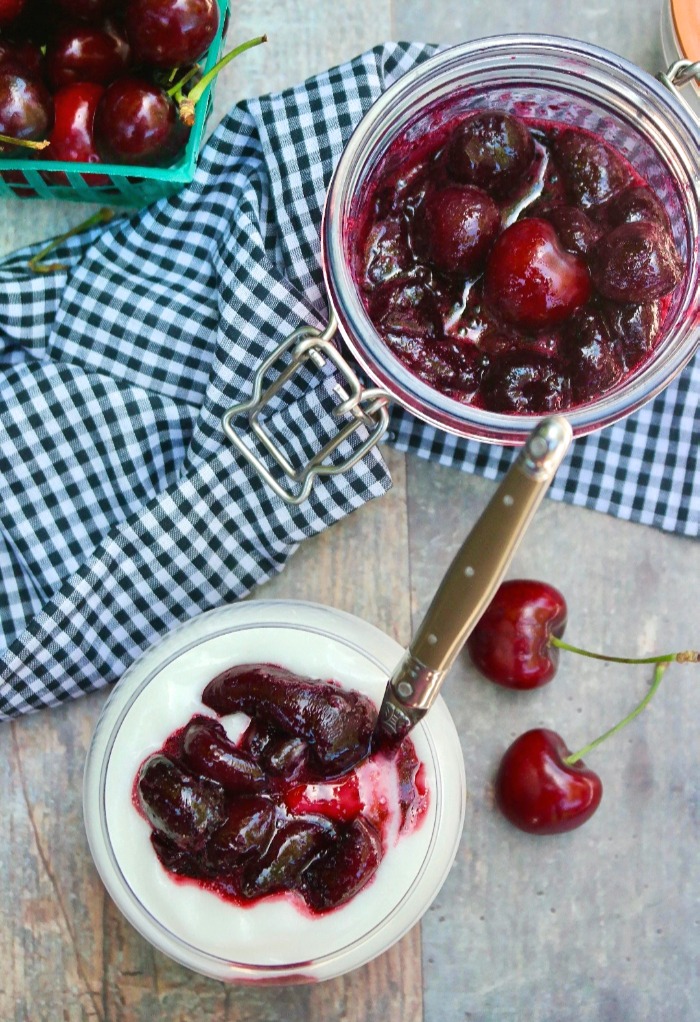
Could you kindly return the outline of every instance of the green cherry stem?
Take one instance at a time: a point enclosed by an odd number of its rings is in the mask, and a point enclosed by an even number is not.
[[[657,690],[668,666],[668,662],[663,662],[656,665],[653,681],[647,693],[635,708],[619,722],[576,752],[564,757],[564,763],[570,765],[581,759],[607,739],[627,725],[645,709]]]
[[[8,143],[14,146],[36,150],[40,150],[44,149],[50,145],[49,140],[32,140],[16,138],[4,134],[0,134],[0,143]]]
[[[591,658],[610,662],[632,664],[686,663],[700,663],[700,651],[690,650],[666,654],[662,654],[649,657],[635,658],[606,655],[589,651],[572,645],[553,635],[549,635],[549,643],[557,648]]]
[[[63,263],[47,263],[43,262],[46,255],[65,241],[78,234],[96,225],[109,222],[115,215],[114,210],[107,208],[102,208],[88,218],[64,233],[52,239],[28,261],[28,267],[35,273],[49,273],[68,269]]]
[[[179,99],[179,113],[181,120],[189,127],[193,123],[195,106],[207,87],[225,66],[242,53],[267,41],[267,34],[249,40],[241,44],[230,51],[203,76],[186,97]],[[169,90],[169,94],[176,96],[183,83],[179,81],[176,86]]]

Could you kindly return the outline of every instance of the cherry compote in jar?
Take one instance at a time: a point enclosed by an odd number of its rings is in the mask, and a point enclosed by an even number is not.
[[[322,234],[326,283],[342,337],[371,378],[418,417],[448,431],[481,440],[507,444],[520,444],[541,414],[554,410],[566,414],[576,435],[585,435],[630,414],[663,389],[692,358],[700,337],[700,315],[697,298],[700,278],[699,227],[700,177],[699,172],[700,126],[689,107],[658,81],[621,57],[585,43],[556,37],[523,35],[483,39],[442,51],[401,78],[374,104],[351,138],[341,158],[327,195]],[[639,361],[618,371],[610,384],[562,401],[556,408],[503,410],[456,397],[450,389],[428,384],[395,353],[371,312],[357,254],[367,243],[368,212],[377,202],[378,182],[402,176],[404,162],[410,168],[415,153],[450,133],[451,127],[477,113],[502,111],[525,123],[550,146],[556,133],[598,139],[625,163],[629,187],[643,182],[660,202],[677,264],[673,285],[662,299],[662,319],[650,350]],[[595,306],[582,291],[579,304],[584,311]],[[594,256],[587,255],[591,276],[595,278]],[[525,323],[532,336],[538,324]]]
[[[99,718],[87,758],[84,788],[84,816],[91,853],[107,890],[130,923],[158,949],[192,970],[231,983],[298,983],[329,979],[358,967],[385,951],[419,920],[446,879],[461,837],[465,804],[464,764],[459,739],[446,705],[440,699],[407,739],[407,756],[373,750],[337,779],[308,786],[305,766],[288,784],[286,768],[277,773],[275,785],[239,795],[200,775],[200,768],[180,764],[182,733],[212,726],[233,741],[253,732],[249,753],[261,723],[254,703],[247,706],[252,718],[220,705],[213,711],[210,684],[216,689],[245,665],[274,665],[271,672],[313,679],[373,708],[380,704],[388,677],[405,652],[394,640],[362,620],[329,608],[301,602],[254,600],[211,611],[187,623],[143,655],[118,682]],[[334,842],[337,836],[341,854],[354,827],[382,845],[378,865],[362,877],[362,887],[339,891]],[[154,823],[162,806],[148,796],[143,780],[164,769],[172,776],[187,777],[170,836],[188,837],[175,848]],[[206,855],[214,854],[215,873],[198,876],[182,860],[192,860],[187,818],[203,821],[202,800],[214,792],[213,812],[219,812],[223,796],[227,817],[214,820]],[[318,836],[323,852],[303,862],[294,888],[265,886],[273,873],[286,870],[285,856],[303,831]],[[247,806],[266,801],[275,818],[268,835],[255,837],[248,822],[231,832]],[[229,852],[261,837],[261,856],[241,859],[245,883],[255,876],[253,891],[241,887],[239,861],[229,870]],[[331,860],[330,886],[312,874]],[[272,774],[272,759],[264,754],[256,758]],[[195,860],[204,853],[198,842]]]

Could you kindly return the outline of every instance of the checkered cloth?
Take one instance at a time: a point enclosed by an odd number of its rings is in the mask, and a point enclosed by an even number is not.
[[[319,481],[308,499],[295,508],[277,499],[222,435],[221,416],[229,406],[250,395],[253,372],[281,339],[301,323],[322,326],[326,320],[319,242],[322,205],[331,172],[354,126],[381,91],[435,49],[415,44],[386,44],[286,92],[243,103],[223,121],[202,153],[195,181],[180,194],[67,241],[52,256],[68,269],[38,276],[26,269],[34,248],[15,253],[0,264],[0,715],[7,717],[56,703],[115,681],[140,652],[184,619],[239,597],[280,569],[299,543],[387,489],[391,482],[379,453],[368,453],[354,468]],[[697,536],[700,512],[697,465],[700,364],[697,359],[675,384],[633,418],[575,444],[551,490],[551,496],[685,534]],[[276,432],[297,456],[313,454],[337,429],[334,371],[306,371],[279,393],[270,418]],[[390,439],[398,448],[495,479],[512,461],[512,452],[443,435],[394,408]],[[345,459],[362,434],[342,445],[337,457]]]

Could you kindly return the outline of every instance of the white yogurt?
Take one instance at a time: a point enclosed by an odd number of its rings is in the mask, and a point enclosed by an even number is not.
[[[411,736],[423,766],[430,800],[418,826],[399,836],[396,786],[389,773],[370,764],[361,771],[361,791],[368,802],[378,797],[378,785],[393,808],[393,821],[385,855],[373,880],[345,905],[323,915],[313,915],[292,895],[273,896],[240,908],[193,882],[174,877],[159,862],[150,843],[151,828],[132,804],[133,782],[140,763],[196,713],[211,713],[201,703],[202,690],[215,675],[236,663],[275,663],[298,674],[337,682],[365,693],[379,705],[388,676],[404,652],[401,647],[371,625],[331,609],[303,603],[253,601],[200,616],[148,652],[120,681],[102,712],[88,757],[85,779],[85,820],[91,851],[107,889],[133,925],[158,948],[191,968],[224,980],[327,979],[357,967],[388,948],[422,915],[444,880],[456,852],[463,823],[465,788],[462,754],[452,720],[441,700]],[[225,720],[232,736],[241,729],[241,714]]]

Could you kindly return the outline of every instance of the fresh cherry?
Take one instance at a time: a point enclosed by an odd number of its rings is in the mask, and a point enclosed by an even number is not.
[[[22,14],[26,5],[26,0],[0,0],[0,26],[5,26],[10,25],[19,18]]]
[[[565,250],[551,224],[539,217],[516,221],[501,234],[492,249],[487,263],[485,275],[485,294],[488,301],[507,321],[527,330],[537,330],[561,323],[588,300],[591,294],[591,279],[585,263],[581,258]]]
[[[656,223],[639,221],[622,224],[601,238],[590,253],[590,265],[592,278],[600,294],[613,301],[638,303],[651,301],[670,293],[680,281],[683,271],[681,259],[670,235]]]
[[[20,64],[8,59],[0,65],[0,136],[27,142],[45,140],[52,126],[54,113],[52,97],[41,81],[33,76]],[[6,141],[0,141],[0,154],[16,153],[20,147]]]
[[[575,205],[587,208],[607,201],[630,183],[630,174],[620,157],[601,140],[578,129],[561,132],[554,141],[552,149],[555,162],[562,176],[568,196]]]
[[[564,632],[567,620],[567,605],[564,597],[558,589],[546,583],[527,579],[513,579],[501,583],[494,597],[467,640],[466,646],[471,659],[480,672],[491,681],[508,688],[531,689],[548,683],[555,676],[560,652],[550,641],[552,635],[561,636]]]
[[[125,11],[125,23],[128,37],[137,59],[155,67],[172,68],[193,63],[207,50],[214,38],[219,26],[219,9],[217,0],[128,0]]]
[[[446,274],[472,275],[481,270],[500,228],[501,223],[500,212],[494,200],[484,190],[468,185],[450,185],[442,188],[429,191],[416,216],[414,240],[417,249],[434,268]]]
[[[162,89],[143,78],[125,77],[112,82],[106,89],[97,107],[94,124],[95,145],[103,161],[109,163],[150,166],[168,165],[182,148],[189,130],[181,123],[174,100]]]
[[[47,47],[45,60],[47,77],[54,90],[75,82],[94,82],[105,85],[124,74],[128,66],[130,55],[129,46],[124,36],[114,23],[108,21],[96,25],[82,24],[62,27],[55,35]]]
[[[44,56],[40,47],[34,41],[27,39],[10,40],[3,37],[0,41],[0,65],[8,61],[22,66],[32,77],[42,79],[44,72]]]
[[[453,135],[446,153],[446,162],[449,173],[456,181],[486,189],[496,197],[507,196],[524,178],[533,160],[535,151],[534,142],[526,125],[517,118],[503,111],[483,111],[470,116],[458,126]]]
[[[506,751],[500,763],[495,782],[495,797],[498,808],[509,821],[523,831],[541,835],[562,833],[579,827],[591,817],[600,804],[603,790],[602,782],[597,774],[585,766],[581,759],[571,760],[571,754],[563,740],[556,732],[543,728],[535,728],[518,737]]]
[[[54,0],[62,13],[71,18],[94,22],[101,20],[107,14],[118,7],[120,0]]]
[[[101,162],[94,143],[94,119],[97,106],[105,88],[97,83],[86,82],[68,85],[54,94],[55,119],[49,138],[50,145],[44,152],[44,158],[51,160],[71,162],[96,163]],[[90,175],[89,180],[96,184],[105,184],[110,181],[106,175]]]

